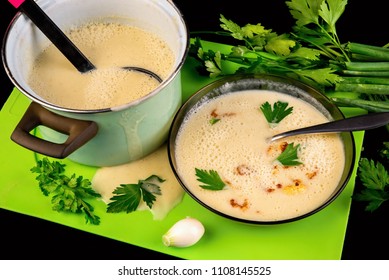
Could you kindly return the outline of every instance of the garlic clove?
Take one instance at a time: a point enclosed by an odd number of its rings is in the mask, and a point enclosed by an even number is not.
[[[173,225],[162,237],[163,245],[171,247],[188,247],[193,245],[199,241],[203,235],[205,231],[204,227],[202,223],[196,219],[189,217],[187,217],[181,220],[180,220]]]

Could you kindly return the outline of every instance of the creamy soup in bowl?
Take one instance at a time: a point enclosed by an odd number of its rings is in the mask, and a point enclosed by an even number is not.
[[[281,132],[344,118],[340,110],[318,91],[296,81],[268,75],[245,75],[221,79],[205,87],[195,94],[181,107],[174,120],[169,137],[169,160],[177,178],[188,194],[202,205],[214,212],[228,218],[249,223],[268,224],[294,221],[311,215],[327,206],[339,195],[346,185],[354,165],[354,141],[352,133],[336,133],[301,135],[270,142],[269,137]]]

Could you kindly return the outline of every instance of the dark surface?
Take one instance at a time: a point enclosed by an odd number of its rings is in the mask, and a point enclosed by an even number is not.
[[[1,242],[0,259],[170,259],[174,257],[147,250],[106,238],[35,218],[0,209],[0,220]],[[255,1],[250,1],[229,2],[220,0],[199,0],[195,1],[181,0],[175,0],[187,23],[190,31],[209,30],[219,30],[219,13],[241,25],[248,23],[260,23],[278,33],[289,32],[294,22],[283,0],[261,1],[256,1],[255,7],[249,4]],[[389,259],[389,232],[387,225],[389,210],[389,202],[384,203],[376,212],[371,213],[364,210],[365,204],[353,201],[343,251],[342,259],[362,260]],[[387,13],[383,4],[380,0],[360,1],[350,0],[343,15],[337,25],[338,34],[343,42],[350,41],[379,45],[383,45],[389,42],[389,30],[387,26]],[[363,146],[364,150],[361,156],[375,159],[383,141],[388,141],[388,132],[383,128],[367,131]],[[3,1],[0,13],[0,38],[16,11],[8,2]],[[3,67],[0,67],[0,106],[4,103],[13,87],[5,73]],[[359,191],[362,187],[358,181],[355,190]]]

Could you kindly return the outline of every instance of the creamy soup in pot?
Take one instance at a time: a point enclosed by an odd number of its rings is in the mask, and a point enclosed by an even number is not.
[[[84,73],[79,73],[75,67],[63,56],[55,46],[51,45],[42,52],[35,61],[29,77],[29,83],[32,89],[45,100],[58,106],[75,109],[96,109],[109,108],[129,103],[146,95],[160,85],[157,80],[143,73],[121,69],[121,67],[130,66],[142,67],[154,72],[164,80],[172,71],[175,58],[171,49],[163,40],[156,35],[139,28],[117,23],[95,23],[87,24],[70,30],[66,33],[77,47],[87,56],[97,69]]]
[[[314,210],[330,197],[340,181],[345,163],[345,155],[343,143],[338,134],[315,134],[295,136],[271,142],[267,138],[279,133],[296,128],[328,122],[327,118],[313,106],[302,100],[286,94],[270,91],[248,90],[223,95],[205,102],[190,111],[177,135],[175,147],[177,171],[188,190],[201,200],[213,208],[230,216],[255,221],[274,221],[293,218]],[[263,103],[268,102],[272,105],[279,101],[286,103],[293,108],[292,112],[276,125],[269,125],[260,108]],[[225,184],[222,190],[211,190],[203,188],[196,173],[196,169],[216,172]],[[290,166],[281,164],[277,159],[287,145],[293,143],[295,148],[298,144],[297,154],[300,165]]]

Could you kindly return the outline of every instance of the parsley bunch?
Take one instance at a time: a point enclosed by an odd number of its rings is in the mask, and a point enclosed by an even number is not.
[[[265,28],[259,23],[255,25],[251,24],[247,24],[242,27],[220,15],[221,27],[226,31],[214,33],[218,35],[230,36],[239,41],[243,41],[244,45],[237,45],[232,47],[230,53],[225,53],[219,50],[204,50],[201,40],[198,36],[191,45],[189,54],[201,62],[211,78],[237,73],[268,73],[282,75],[298,79],[315,86],[320,87],[329,86],[340,80],[339,76],[334,74],[335,70],[330,68],[320,60],[321,51],[315,48],[311,48],[303,46],[290,34],[284,34],[278,35],[277,33]],[[235,71],[231,71],[229,67],[224,67],[224,61],[236,63],[241,66]]]
[[[208,50],[204,49],[200,37],[196,37],[190,48],[189,54],[200,62],[199,68],[201,73],[205,72],[212,78],[239,73],[266,73],[295,78],[325,92],[337,105],[361,108],[371,112],[389,111],[389,44],[383,47],[351,42],[344,43],[338,36],[336,24],[346,8],[348,0],[292,0],[285,2],[289,9],[291,15],[296,21],[290,33],[279,34],[263,26],[259,23],[241,26],[221,15],[220,19],[222,31],[199,31],[190,33],[196,36],[203,33],[233,38],[238,43],[232,46],[228,53],[223,50],[213,49]],[[239,68],[230,67],[231,63]]]
[[[96,193],[91,187],[91,182],[87,179],[85,179],[81,176],[76,177],[75,173],[69,177],[64,174],[65,169],[65,165],[57,161],[52,162],[46,157],[41,160],[38,160],[36,166],[31,168],[31,172],[40,174],[35,178],[39,182],[39,186],[42,192],[46,196],[51,196],[52,209],[59,212],[84,213],[86,222],[97,226],[100,222],[100,218],[93,213],[94,209],[93,206],[86,202],[86,199],[100,197],[100,194]]]

